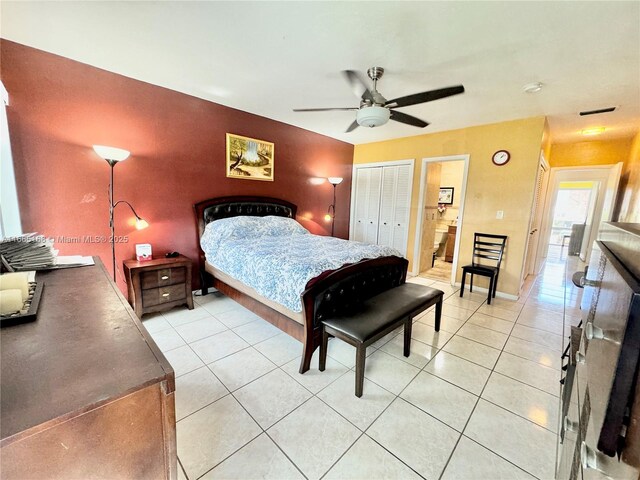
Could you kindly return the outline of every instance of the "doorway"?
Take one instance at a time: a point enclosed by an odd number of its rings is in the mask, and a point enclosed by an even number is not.
[[[449,283],[454,285],[460,239],[459,230],[462,224],[464,202],[466,187],[469,155],[457,155],[455,156],[422,158],[421,172],[413,267],[412,274]]]
[[[570,255],[578,256],[583,262],[588,263],[593,243],[597,237],[600,223],[611,220],[622,167],[622,163],[612,165],[596,166],[587,168],[577,167],[559,167],[551,169],[545,213],[544,229],[541,235],[539,253],[536,264],[543,264],[549,255],[565,256]]]

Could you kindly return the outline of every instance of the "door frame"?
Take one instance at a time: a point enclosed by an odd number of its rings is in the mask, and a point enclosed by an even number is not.
[[[536,261],[536,265],[541,264],[546,260],[549,244],[549,240],[559,185],[560,182],[583,181],[600,181],[598,199],[595,209],[594,219],[584,262],[588,263],[591,251],[590,247],[597,236],[601,222],[610,221],[613,213],[623,163],[619,162],[615,164],[596,165],[585,167],[576,166],[568,167],[552,167],[550,171],[542,226],[543,230],[539,240]],[[607,201],[611,208],[606,212]]]
[[[414,250],[412,275],[418,275],[420,267],[421,243],[425,194],[425,185],[427,173],[427,163],[458,161],[464,161],[463,175],[460,200],[460,205],[458,217],[457,230],[452,267],[452,272],[450,281],[451,285],[455,285],[455,280],[459,255],[459,250],[463,220],[464,209],[467,185],[470,154],[460,154],[456,155],[433,157],[426,157],[421,159],[421,170],[417,211],[416,226],[414,242]]]
[[[401,159],[403,160],[384,161],[353,164],[352,171],[351,193],[350,210],[350,214],[349,239],[351,240],[353,237],[355,225],[354,221],[355,215],[356,186],[357,184],[357,172],[359,169],[380,167],[387,167],[405,165],[411,165],[411,172],[410,176],[412,180],[409,187],[409,197],[412,201],[415,166],[415,159]],[[409,233],[409,229],[411,221],[411,200],[408,208],[410,209],[407,227],[407,246],[408,248]]]

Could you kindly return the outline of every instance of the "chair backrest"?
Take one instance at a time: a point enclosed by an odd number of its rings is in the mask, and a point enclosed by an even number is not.
[[[495,267],[500,268],[506,244],[507,236],[503,235],[488,234],[482,233],[474,233],[474,247],[472,263],[474,266],[489,265],[495,262]]]

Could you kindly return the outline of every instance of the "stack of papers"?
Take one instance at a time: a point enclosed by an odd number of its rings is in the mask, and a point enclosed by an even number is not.
[[[0,240],[0,253],[3,262],[9,269],[14,271],[43,270],[76,267],[90,265],[94,265],[93,257],[87,256],[81,256],[77,255],[69,256],[58,256],[58,250],[53,249],[53,240],[45,237],[36,233],[31,233],[19,236]]]

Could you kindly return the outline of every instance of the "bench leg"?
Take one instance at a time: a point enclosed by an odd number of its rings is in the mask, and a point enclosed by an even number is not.
[[[319,360],[319,371],[325,371],[328,345],[328,339],[329,335],[323,327],[322,334],[322,339],[320,347]]]
[[[473,290],[473,283],[474,275],[472,272],[470,275],[470,292],[474,291]]]
[[[462,278],[460,292],[460,297],[463,297],[467,272],[463,268],[463,273]]]
[[[411,336],[413,319],[410,317],[408,317],[405,323],[404,330],[404,351],[403,353],[405,357],[409,357],[410,355]]]
[[[441,319],[442,314],[443,302],[442,298],[436,303],[435,316],[435,330],[437,333],[440,329]]]
[[[363,393],[364,372],[365,368],[366,347],[362,343],[355,348],[357,348],[356,357],[356,377],[355,394],[357,397],[361,397]]]
[[[498,271],[495,276],[493,291],[493,297],[494,299],[496,295],[497,285],[499,275],[499,271]]]

